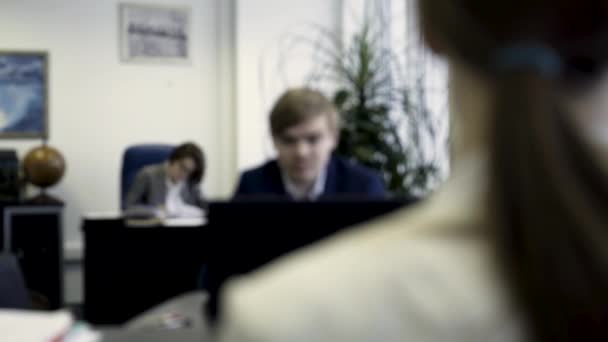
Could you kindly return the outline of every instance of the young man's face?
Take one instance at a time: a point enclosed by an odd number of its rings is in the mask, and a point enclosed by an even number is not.
[[[306,186],[312,185],[323,168],[325,168],[336,145],[336,135],[330,126],[328,116],[324,115],[320,115],[289,128],[279,135],[274,137],[274,143],[278,153],[278,161],[284,173],[286,172],[291,181],[299,185]]]

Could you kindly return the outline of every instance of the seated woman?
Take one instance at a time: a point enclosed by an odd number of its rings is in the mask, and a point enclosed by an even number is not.
[[[126,203],[127,211],[140,206],[153,207],[159,210],[162,216],[183,217],[202,216],[205,203],[200,191],[199,185],[203,177],[205,168],[205,159],[202,151],[195,143],[185,143],[175,148],[169,157],[168,161],[160,164],[146,166],[139,171],[126,197]]]

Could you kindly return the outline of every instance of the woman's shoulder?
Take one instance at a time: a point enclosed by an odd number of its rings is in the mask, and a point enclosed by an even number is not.
[[[468,176],[470,182],[460,179],[429,200],[347,231],[308,248],[296,252],[251,275],[235,280],[229,284],[222,299],[224,324],[221,330],[226,340],[253,341],[395,341],[408,340],[417,341],[474,340],[497,341],[504,337],[509,341],[519,341],[513,317],[498,275],[479,211],[483,190],[473,191],[480,178]]]
[[[485,240],[471,235],[454,237],[441,234],[411,234],[401,211],[370,226],[358,229],[294,254],[254,274],[230,284],[223,299],[226,322],[224,333],[232,339],[251,340],[251,336],[262,336],[266,341],[293,340],[341,341],[374,340],[373,336],[383,336],[384,341],[408,339],[421,341],[430,336],[437,336],[444,329],[457,328],[463,331],[495,328],[505,314],[503,296],[498,285]]]
[[[161,163],[157,164],[152,164],[144,166],[138,171],[138,174],[149,178],[153,178],[166,175],[165,165],[164,163]]]

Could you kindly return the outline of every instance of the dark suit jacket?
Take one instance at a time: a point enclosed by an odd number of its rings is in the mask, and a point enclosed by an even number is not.
[[[387,194],[382,179],[372,171],[364,167],[336,156],[333,156],[330,160],[327,171],[326,182],[324,190],[320,198],[345,197],[351,196],[356,197],[365,197],[382,198]],[[242,174],[235,194],[235,198],[258,197],[263,196],[267,197],[278,196],[290,198],[285,189],[281,176],[281,172],[276,160],[272,160],[257,168],[247,171]]]

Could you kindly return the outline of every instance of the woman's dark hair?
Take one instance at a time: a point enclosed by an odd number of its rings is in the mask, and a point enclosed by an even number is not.
[[[575,89],[582,91],[599,77],[608,59],[608,1],[573,0],[419,0],[421,23],[426,40],[436,51],[464,64],[474,70],[492,86],[492,109],[489,114],[490,164],[488,225],[492,229],[499,265],[516,303],[526,319],[530,334],[536,341],[608,341],[608,196],[606,180],[578,132],[570,125],[559,94]],[[533,66],[510,68],[500,65],[501,53],[511,47],[531,43],[542,47],[560,59],[561,67],[555,74]]]
[[[191,142],[187,142],[178,146],[174,149],[169,157],[169,162],[172,163],[186,158],[190,158],[195,162],[195,167],[188,180],[192,184],[199,184],[204,176],[206,164],[205,163],[205,157],[203,151],[195,144]]]

